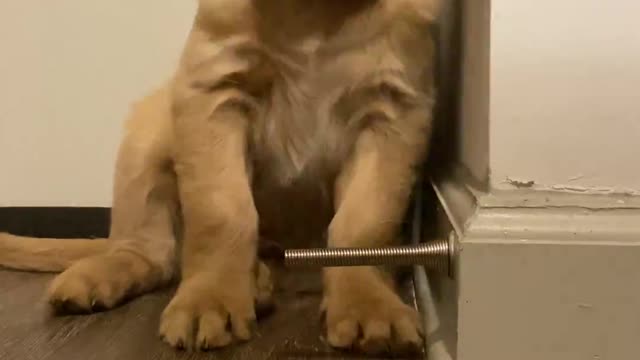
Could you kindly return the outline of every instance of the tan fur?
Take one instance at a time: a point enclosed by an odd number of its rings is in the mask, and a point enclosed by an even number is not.
[[[407,206],[416,171],[425,154],[430,131],[433,96],[431,69],[434,54],[427,26],[437,14],[438,0],[202,0],[178,70],[167,86],[137,104],[129,118],[116,169],[111,235],[108,242],[51,242],[0,235],[0,264],[20,269],[57,270],[71,266],[54,280],[49,295],[52,304],[64,310],[87,311],[112,307],[128,297],[154,289],[176,276],[176,243],[181,242],[181,283],[175,296],[162,314],[160,335],[172,346],[207,349],[224,346],[251,337],[250,325],[255,319],[254,305],[269,302],[272,288],[268,268],[255,260],[258,236],[297,242],[300,247],[319,241],[327,228],[329,246],[383,246],[393,242]],[[415,311],[400,300],[389,277],[374,267],[326,269],[324,308],[327,314],[328,343],[341,348],[357,347],[367,352],[420,346],[420,327]],[[61,254],[60,261],[44,262],[42,254]]]

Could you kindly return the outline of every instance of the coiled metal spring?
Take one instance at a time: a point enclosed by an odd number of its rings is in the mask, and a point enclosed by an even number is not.
[[[311,249],[288,249],[284,251],[284,266],[325,267],[366,266],[375,266],[388,265],[392,266],[415,265],[420,265],[430,270],[446,273],[449,271],[449,263],[450,259],[449,244],[447,240],[438,240],[412,246],[406,246],[375,248],[333,248]]]

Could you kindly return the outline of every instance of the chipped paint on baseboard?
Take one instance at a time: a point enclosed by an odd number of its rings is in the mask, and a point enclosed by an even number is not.
[[[501,190],[514,189],[526,189],[543,191],[560,192],[578,194],[595,195],[640,196],[640,189],[633,189],[616,187],[598,186],[583,186],[576,184],[562,184],[550,185],[540,184],[532,179],[524,179],[512,177],[505,177],[507,178],[500,183],[507,185],[507,189],[503,189]],[[576,181],[583,178],[583,175],[577,175],[569,179],[569,182]]]
[[[504,182],[516,188],[522,189],[523,188],[530,188],[534,187],[535,183],[535,181],[531,180],[524,180],[513,178],[507,177]]]
[[[548,190],[565,192],[586,194],[601,195],[615,195],[636,196],[640,196],[640,190],[628,189],[624,188],[606,187],[592,187],[573,185],[554,185],[547,189],[541,187],[541,190]]]

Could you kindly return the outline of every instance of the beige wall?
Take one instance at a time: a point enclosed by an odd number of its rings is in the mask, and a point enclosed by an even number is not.
[[[490,130],[490,165],[492,186],[499,188],[513,188],[513,183],[535,182],[535,188],[595,192],[619,192],[640,194],[640,58],[640,27],[637,23],[640,2],[624,0],[493,0],[491,5]]]
[[[640,13],[640,2],[621,0],[492,0],[490,9],[488,0],[463,0],[466,6],[465,69],[460,151],[462,159],[478,178],[485,177],[490,167],[492,186],[499,188],[512,188],[513,184],[534,181],[536,187],[598,192],[614,191],[636,193],[640,191],[640,170],[636,154],[640,148],[640,103],[635,86],[640,83],[640,28],[635,23],[636,14]],[[122,120],[130,103],[167,77],[177,58],[195,6],[195,1],[153,0],[93,2],[77,0],[58,0],[54,2],[28,2],[17,0],[0,1],[0,43],[3,47],[0,63],[0,206],[54,205],[105,206],[110,204],[112,167]],[[487,26],[491,19],[491,36]]]
[[[0,58],[0,206],[109,206],[110,202],[112,168],[123,119],[131,102],[162,82],[170,73],[178,57],[195,8],[195,1],[175,0],[121,0],[99,1],[69,0],[43,1],[1,0],[0,5],[0,43],[2,47]]]

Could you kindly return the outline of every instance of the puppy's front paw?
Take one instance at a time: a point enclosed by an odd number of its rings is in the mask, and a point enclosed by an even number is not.
[[[234,339],[245,341],[250,339],[252,326],[256,320],[254,305],[254,291],[250,276],[242,277],[231,276],[220,282],[219,277],[200,274],[195,277],[183,281],[173,299],[163,313],[159,332],[164,341],[174,347],[185,349],[192,349],[209,350],[226,346],[232,343]]]
[[[393,353],[410,353],[419,352],[423,345],[421,325],[417,311],[403,302],[390,286],[380,275],[376,269],[370,268],[339,268],[327,270],[325,276],[325,295],[323,303],[323,308],[326,313],[327,339],[331,346],[341,349],[356,349],[370,354]]]

